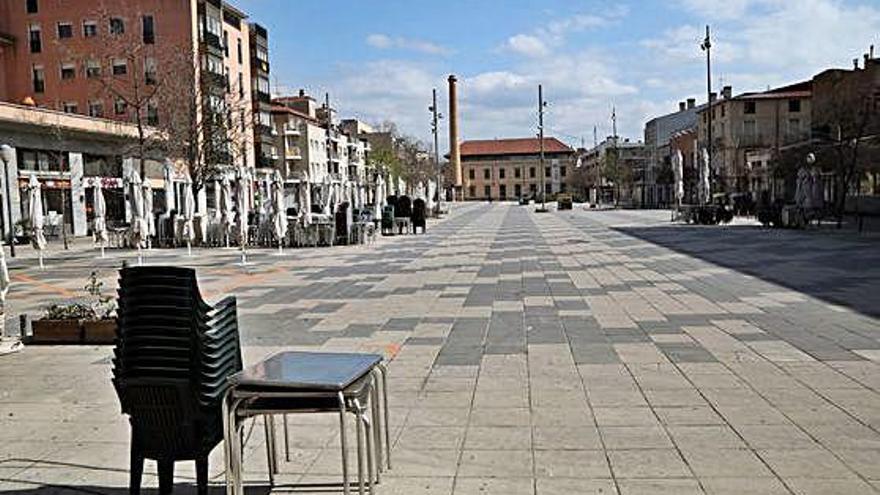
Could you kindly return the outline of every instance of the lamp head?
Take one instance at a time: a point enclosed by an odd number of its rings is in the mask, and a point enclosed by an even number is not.
[[[7,164],[12,161],[14,152],[12,147],[6,144],[2,144],[4,145],[0,145],[0,160]]]

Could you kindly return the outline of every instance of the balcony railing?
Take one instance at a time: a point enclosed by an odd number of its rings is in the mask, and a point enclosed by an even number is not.
[[[286,151],[286,160],[298,160],[302,159],[302,155],[301,148],[297,146],[292,147],[288,147]]]
[[[297,137],[301,135],[301,131],[299,127],[295,126],[289,126],[285,125],[283,128],[284,135],[289,136],[297,136]]]

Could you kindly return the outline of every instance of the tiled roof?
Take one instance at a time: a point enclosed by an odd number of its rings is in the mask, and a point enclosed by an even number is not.
[[[537,138],[516,138],[513,139],[475,140],[469,141],[465,141],[460,144],[460,156],[497,155],[526,154],[537,154],[540,150],[540,140]],[[573,149],[555,138],[551,137],[544,137],[544,149],[545,153],[573,153]]]

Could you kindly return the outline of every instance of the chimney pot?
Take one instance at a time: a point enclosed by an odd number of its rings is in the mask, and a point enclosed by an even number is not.
[[[686,103],[684,102],[679,102],[679,111],[684,111],[686,108]]]
[[[730,99],[732,96],[732,86],[728,85],[723,87],[722,91],[722,95],[724,99]]]
[[[690,109],[694,108],[695,107],[696,99],[694,98],[688,98],[687,101],[687,108]]]
[[[304,97],[305,96],[305,92],[303,88],[299,89],[299,95],[300,97]]]
[[[715,102],[717,99],[717,93],[715,92],[711,92],[709,95],[709,101],[711,102]]]
[[[874,57],[874,46],[872,43],[869,48],[869,54],[871,59],[875,58]]]
[[[853,65],[855,70],[858,70],[859,68],[859,62],[858,58],[854,58],[853,61]]]

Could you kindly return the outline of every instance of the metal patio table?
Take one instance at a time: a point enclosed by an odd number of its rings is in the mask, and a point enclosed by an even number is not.
[[[371,354],[331,353],[287,351],[279,353],[229,378],[230,386],[223,402],[227,495],[243,495],[241,429],[245,419],[257,416],[266,417],[266,436],[270,481],[273,485],[277,465],[273,416],[291,413],[319,413],[338,412],[340,420],[340,443],[342,454],[343,490],[346,495],[350,493],[345,415],[352,411],[356,416],[358,453],[359,491],[364,493],[361,432],[365,428],[369,486],[372,494],[374,444],[378,459],[376,474],[378,479],[383,459],[381,426],[384,426],[385,456],[386,466],[390,468],[390,435],[388,427],[387,384],[386,371],[381,355]],[[366,418],[366,404],[368,400],[375,429]],[[380,412],[379,385],[381,381],[384,418]],[[287,449],[287,420],[284,420],[285,445]]]

